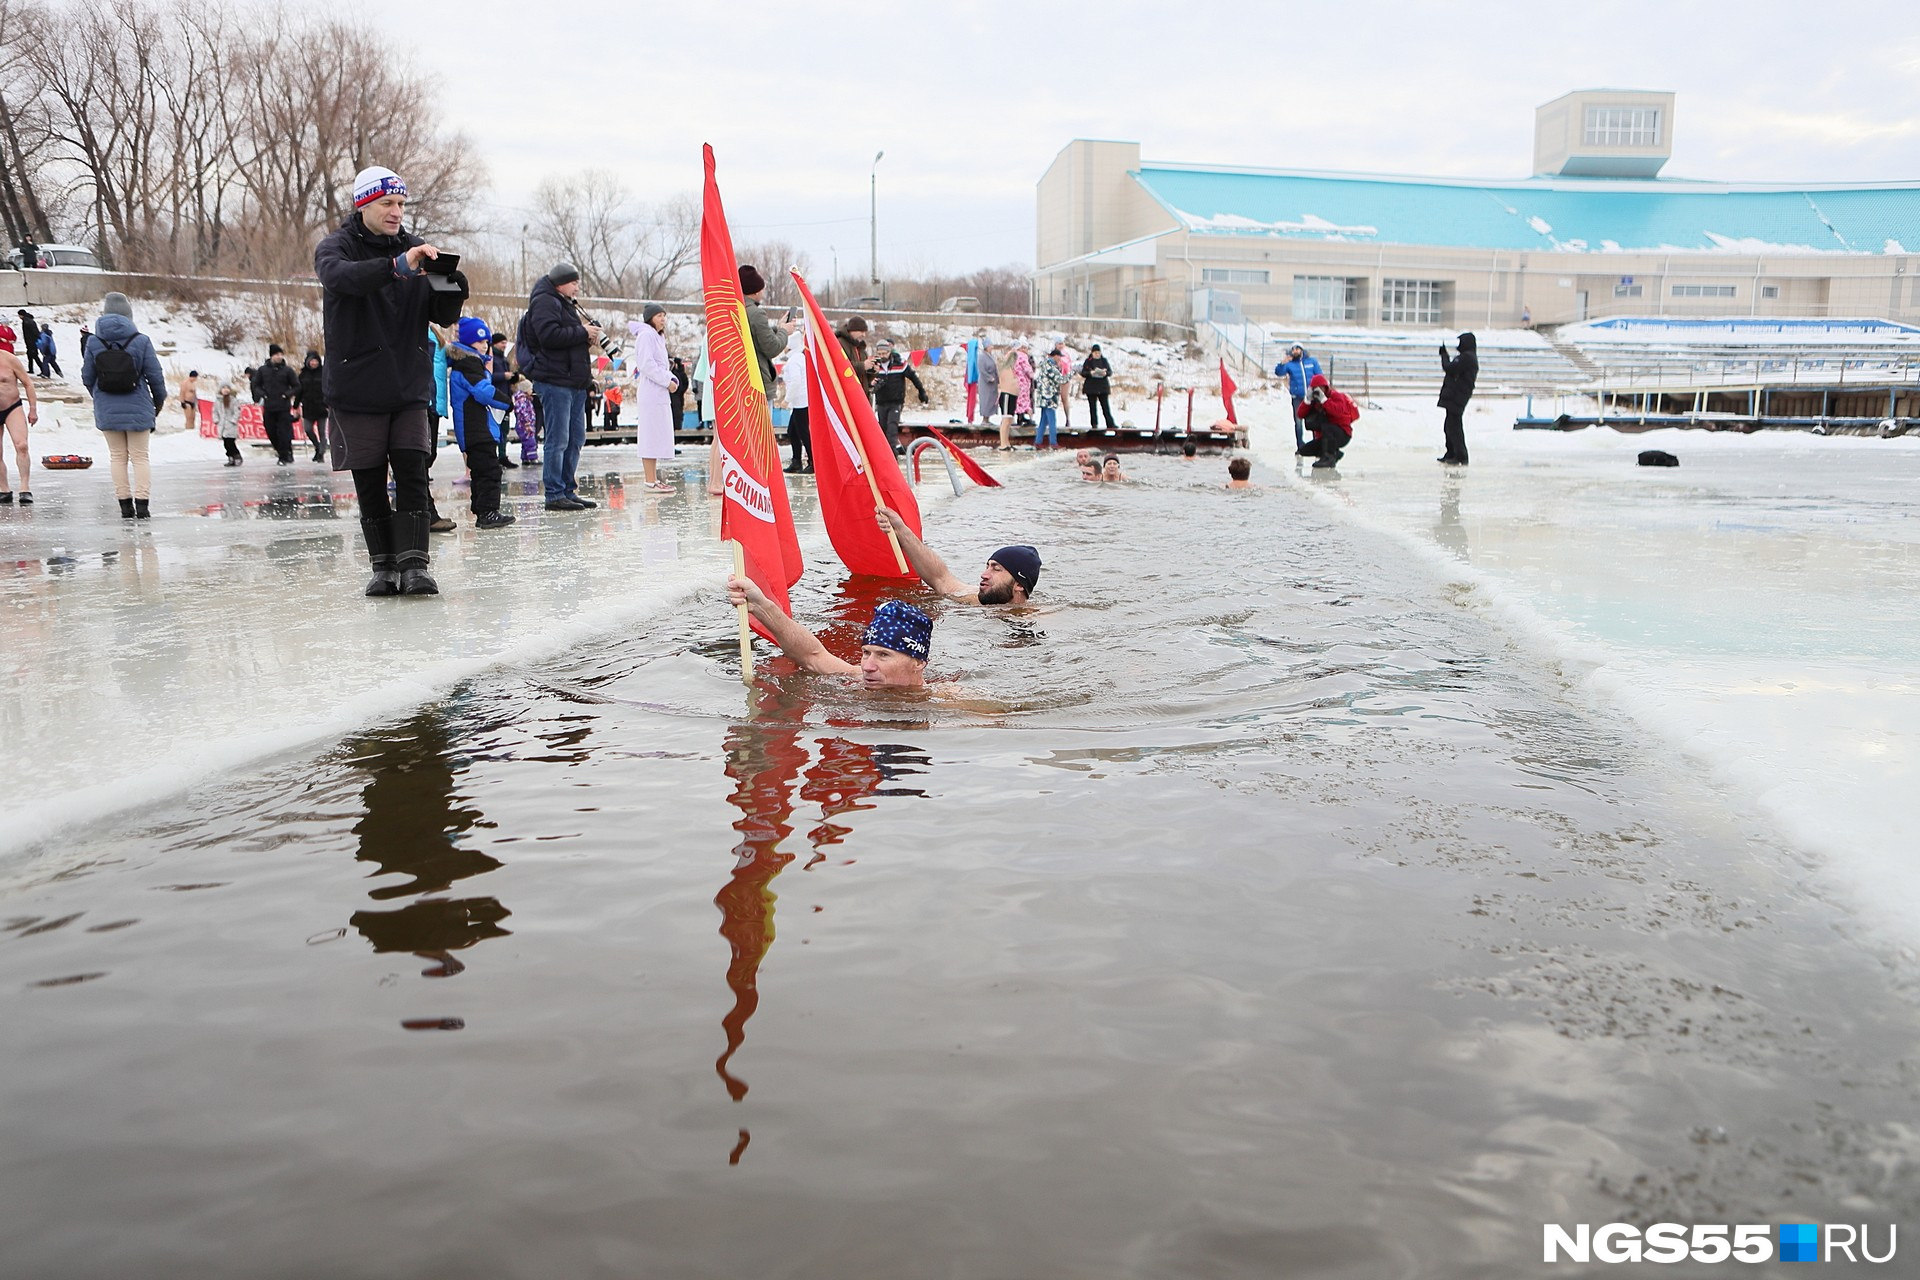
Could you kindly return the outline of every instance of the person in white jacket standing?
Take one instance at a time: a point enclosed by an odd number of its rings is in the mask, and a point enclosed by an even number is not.
[[[643,322],[634,332],[635,346],[632,358],[634,391],[633,403],[638,449],[642,462],[646,487],[655,492],[673,492],[675,486],[659,479],[656,463],[674,457],[674,427],[670,397],[677,384],[670,370],[665,342],[666,312],[659,304],[648,304],[643,313]]]
[[[785,387],[790,415],[787,431],[793,457],[785,470],[789,473],[811,474],[814,470],[810,436],[808,387],[806,369],[804,331],[797,329],[790,333],[781,372]]]

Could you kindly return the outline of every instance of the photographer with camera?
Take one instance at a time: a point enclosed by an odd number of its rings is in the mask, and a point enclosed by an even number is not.
[[[547,511],[581,511],[599,504],[580,497],[577,491],[577,467],[586,432],[586,402],[595,385],[591,367],[591,351],[602,339],[602,330],[579,313],[580,272],[573,264],[562,261],[534,283],[520,329],[520,341],[528,351],[519,371],[532,382],[545,418],[543,487]]]
[[[1306,398],[1296,410],[1297,422],[1315,437],[1299,447],[1297,455],[1315,457],[1314,468],[1333,468],[1352,439],[1352,429],[1360,412],[1350,397],[1334,388],[1325,374],[1315,374],[1311,380]]]
[[[455,322],[469,288],[458,270],[442,273],[438,284],[429,281],[427,267],[441,251],[402,228],[407,186],[390,168],[369,167],[356,176],[352,199],[354,212],[316,247],[313,268],[323,288],[323,327],[327,357],[323,366],[323,387],[330,414],[332,467],[352,472],[374,576],[366,588],[367,596],[438,594],[438,586],[428,573],[430,412],[436,400],[428,325]],[[390,469],[397,497],[389,503],[388,477]]]

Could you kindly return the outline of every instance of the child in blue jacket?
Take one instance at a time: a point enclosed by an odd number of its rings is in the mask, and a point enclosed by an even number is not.
[[[458,344],[447,350],[447,403],[456,442],[464,454],[470,475],[471,505],[478,529],[503,528],[515,522],[515,517],[500,510],[502,472],[499,457],[500,430],[490,410],[509,411],[510,405],[497,392],[488,371],[488,355],[491,332],[484,321],[476,317],[461,318],[457,327]]]

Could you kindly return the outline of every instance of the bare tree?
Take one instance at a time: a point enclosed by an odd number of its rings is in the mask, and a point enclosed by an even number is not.
[[[236,0],[0,0],[0,219],[17,239],[67,231],[90,235],[104,260],[123,267],[183,271],[235,266],[274,275],[302,272],[316,235],[346,213],[352,175],[369,164],[385,164],[406,176],[414,194],[411,220],[442,233],[461,230],[472,197],[483,180],[464,139],[446,131],[434,103],[434,85],[364,25],[305,17],[288,5],[236,8]],[[78,204],[84,216],[62,220],[62,204]]]
[[[535,190],[529,236],[533,242],[576,265],[588,292],[604,296],[650,298],[667,296],[678,277],[697,261],[699,226],[698,203],[688,194],[648,208],[608,171],[590,170],[562,179],[547,179]]]
[[[51,140],[50,124],[40,97],[38,75],[27,52],[44,37],[48,18],[43,4],[0,0],[0,221],[10,242],[52,240],[53,232],[40,190],[40,174]]]
[[[785,240],[770,239],[752,242],[735,242],[735,259],[742,264],[752,264],[760,271],[766,282],[766,291],[762,302],[769,306],[798,306],[800,299],[789,273],[793,269],[798,269],[818,295],[820,282],[813,281],[811,262],[807,255]]]

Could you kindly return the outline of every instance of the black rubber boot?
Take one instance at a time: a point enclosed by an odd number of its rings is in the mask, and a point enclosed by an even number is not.
[[[394,546],[393,521],[391,517],[375,519],[363,517],[360,523],[367,543],[373,576],[368,583],[364,594],[369,597],[398,595],[400,588]]]
[[[137,519],[150,519],[149,499],[145,498],[133,498],[134,514]]]
[[[130,498],[118,498],[121,517],[125,519],[131,519],[135,518],[134,500]]]
[[[399,573],[399,590],[402,595],[437,595],[440,590],[428,571],[430,513],[423,511],[395,513],[392,523],[397,568]]]

